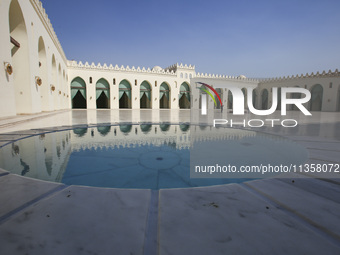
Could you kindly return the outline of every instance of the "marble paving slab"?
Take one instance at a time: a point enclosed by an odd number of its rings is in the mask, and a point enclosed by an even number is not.
[[[320,179],[311,178],[306,177],[304,178],[299,175],[294,176],[292,173],[290,178],[286,178],[278,179],[278,180],[286,183],[292,186],[328,199],[340,204],[340,185],[335,184],[324,181]]]
[[[28,208],[18,215],[0,225],[0,254],[73,254],[96,254],[100,255],[113,254],[127,254],[142,255],[144,243],[147,215],[150,199],[150,190],[130,190],[106,189],[72,186]]]
[[[328,142],[339,143],[340,141],[336,139],[331,137],[329,138],[320,137],[316,136],[301,136],[287,135],[286,137],[292,140],[297,141],[314,142]]]
[[[335,167],[333,170],[334,171],[325,173],[321,172],[320,173],[316,172],[311,172],[305,173],[305,175],[317,178],[321,178],[333,183],[338,184],[340,184],[340,173],[334,172]],[[306,163],[310,165],[313,164],[318,164],[322,165],[327,164],[333,164],[333,167],[334,167],[334,163],[332,162],[322,160],[314,159],[309,159]],[[329,167],[328,165],[328,169],[330,169]],[[340,169],[338,170],[340,171]]]
[[[329,161],[336,163],[340,163],[340,151],[336,151],[328,150],[326,151],[324,150],[308,149],[309,155],[309,157],[313,159],[317,159]]]
[[[318,149],[328,151],[340,151],[340,142],[321,142],[309,141],[311,142],[305,141],[297,141],[298,144],[302,145],[308,149]]]
[[[317,234],[298,220],[279,209],[237,184],[202,188],[165,190],[160,190],[159,241],[159,255],[186,255],[209,254],[220,255],[231,254],[273,254],[340,254],[340,248]]]
[[[62,184],[52,183],[19,176],[14,174],[8,174],[0,177],[0,205],[0,218],[31,201],[49,192],[58,187],[63,186]]]
[[[278,180],[268,179],[267,180],[251,181],[244,184],[254,189],[290,211],[331,235],[340,241],[340,204],[330,199],[327,199],[323,196],[314,194],[298,188]],[[320,185],[319,189],[323,189]]]

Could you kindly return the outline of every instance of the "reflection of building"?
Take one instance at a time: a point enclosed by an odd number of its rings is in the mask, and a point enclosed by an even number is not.
[[[59,181],[62,176],[67,164],[71,151],[71,138],[68,132],[56,132],[54,133],[44,134],[27,138],[16,142],[11,145],[4,146],[0,150],[0,167],[19,175],[50,181]]]
[[[71,132],[72,150],[78,150],[94,148],[97,149],[107,148],[134,147],[144,145],[149,145],[160,146],[166,144],[174,148],[179,149],[189,148],[192,143],[197,141],[220,140],[232,140],[255,135],[255,132],[237,129],[213,128],[210,126],[191,126],[187,124],[175,125],[165,124],[153,125],[149,124],[133,125],[129,124],[127,125],[94,127],[89,129],[76,129]]]
[[[100,109],[104,108],[113,109],[178,109],[199,108],[200,96],[192,79],[203,81],[213,86],[218,83],[236,84],[242,88],[255,87],[252,97],[256,108],[263,109],[270,107],[272,87],[280,87],[295,86],[309,89],[312,93],[312,98],[307,107],[313,111],[340,111],[340,86],[338,70],[326,72],[263,80],[249,79],[242,75],[236,77],[196,73],[194,66],[189,65],[176,64],[164,69],[158,66],[151,68],[146,68],[101,64],[92,64],[73,61],[67,61],[66,57],[44,9],[39,0],[2,0],[0,14],[1,47],[0,51],[1,63],[3,67],[0,79],[0,117],[12,116],[19,114],[75,108]],[[217,91],[223,100],[224,109],[232,107],[232,95],[227,91]],[[208,107],[214,109],[213,105],[209,103]],[[221,108],[219,104],[214,108]],[[290,110],[296,110],[293,106]]]
[[[77,128],[72,130],[42,134],[17,141],[0,149],[0,167],[19,175],[50,181],[55,181],[59,182],[63,176],[71,154],[75,151],[86,150],[109,149],[132,148],[140,146],[151,145],[156,147],[165,145],[174,149],[189,149],[194,142],[207,141],[240,139],[246,137],[258,135],[254,132],[237,129],[219,128],[213,128],[210,126],[199,126],[184,124],[176,125],[164,124],[155,125],[147,124],[133,125],[129,124],[113,126],[98,126],[87,128]]]

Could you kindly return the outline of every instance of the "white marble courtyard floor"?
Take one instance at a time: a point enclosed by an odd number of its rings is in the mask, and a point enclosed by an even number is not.
[[[165,189],[160,191],[115,189],[72,186],[36,180],[12,174],[4,170],[0,170],[0,254],[117,254],[166,255],[215,254],[340,254],[340,174],[327,175],[327,179],[295,176],[283,179],[268,179],[251,181],[246,183],[196,188],[178,189]],[[169,122],[173,123],[190,122],[190,111],[160,110],[69,110],[14,117],[0,120],[0,146],[10,142],[33,134],[67,128],[73,126],[109,123]],[[262,127],[260,131],[284,136],[304,146],[309,152],[309,163],[340,163],[340,113],[313,113],[312,117],[298,117],[298,112],[291,112],[289,118],[296,118],[299,122],[298,128],[289,129],[280,127]],[[277,114],[270,118],[283,118]]]

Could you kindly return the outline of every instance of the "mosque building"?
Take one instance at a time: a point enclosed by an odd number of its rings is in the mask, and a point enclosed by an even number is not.
[[[198,80],[219,88],[217,84],[231,84],[242,88],[245,96],[249,87],[254,88],[252,96],[254,107],[258,109],[268,109],[272,102],[272,87],[279,87],[278,94],[280,99],[280,87],[299,87],[308,89],[311,93],[311,99],[307,106],[309,111],[340,111],[340,77],[338,69],[313,73],[296,75],[285,77],[262,79],[254,79],[243,76],[232,76],[197,73],[194,65],[175,64],[164,68],[157,66],[150,68],[88,63],[67,60],[65,54],[42,4],[39,0],[2,0],[0,4],[0,18],[1,44],[0,55],[3,68],[0,74],[0,117],[9,117],[21,114],[29,114],[67,109],[200,109],[200,90],[196,89]],[[226,89],[217,89],[225,109],[232,109],[232,94]],[[220,104],[215,105],[209,100],[208,108],[221,108]],[[297,110],[295,106],[288,110]]]

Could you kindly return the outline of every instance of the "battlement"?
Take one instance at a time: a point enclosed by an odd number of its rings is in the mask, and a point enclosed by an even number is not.
[[[183,65],[182,63],[180,64],[176,63],[176,64],[170,66],[166,68],[165,69],[165,70],[174,71],[176,73],[178,69],[190,71],[194,71],[195,70],[195,66],[193,65],[189,65],[189,66],[186,64]]]
[[[96,64],[92,62],[91,65],[87,62],[86,61],[84,65],[80,60],[79,62],[75,61],[67,61],[67,66],[70,68],[80,69],[95,70],[105,70],[109,71],[126,72],[133,72],[151,74],[167,75],[176,76],[176,73],[172,70],[168,70],[157,68],[149,68],[141,67],[143,68],[137,67],[136,69],[133,65],[131,69],[129,66],[124,67],[122,64],[120,67],[117,65],[114,66],[111,64],[108,66],[105,62],[102,66],[99,62],[96,66]]]
[[[259,79],[259,82],[262,83],[266,83],[279,81],[283,81],[296,79],[313,78],[321,78],[332,77],[336,77],[340,76],[338,69],[336,69],[333,73],[330,69],[328,72],[324,71],[322,73],[318,72],[315,73],[315,75],[313,71],[310,75],[309,73],[298,75],[299,74],[295,75],[284,77],[286,76],[281,77],[269,78]]]
[[[44,9],[41,1],[39,0],[30,0],[31,3],[33,7],[36,11],[41,20],[50,36],[55,45],[65,62],[67,61],[67,59],[64,52],[62,47],[56,34],[54,30],[50,20],[47,15],[45,9]]]
[[[222,75],[214,74],[200,73],[196,73],[196,78],[202,78],[219,79],[223,79],[236,81],[251,82],[259,82],[259,80],[254,78],[248,78],[243,75],[235,76]]]

